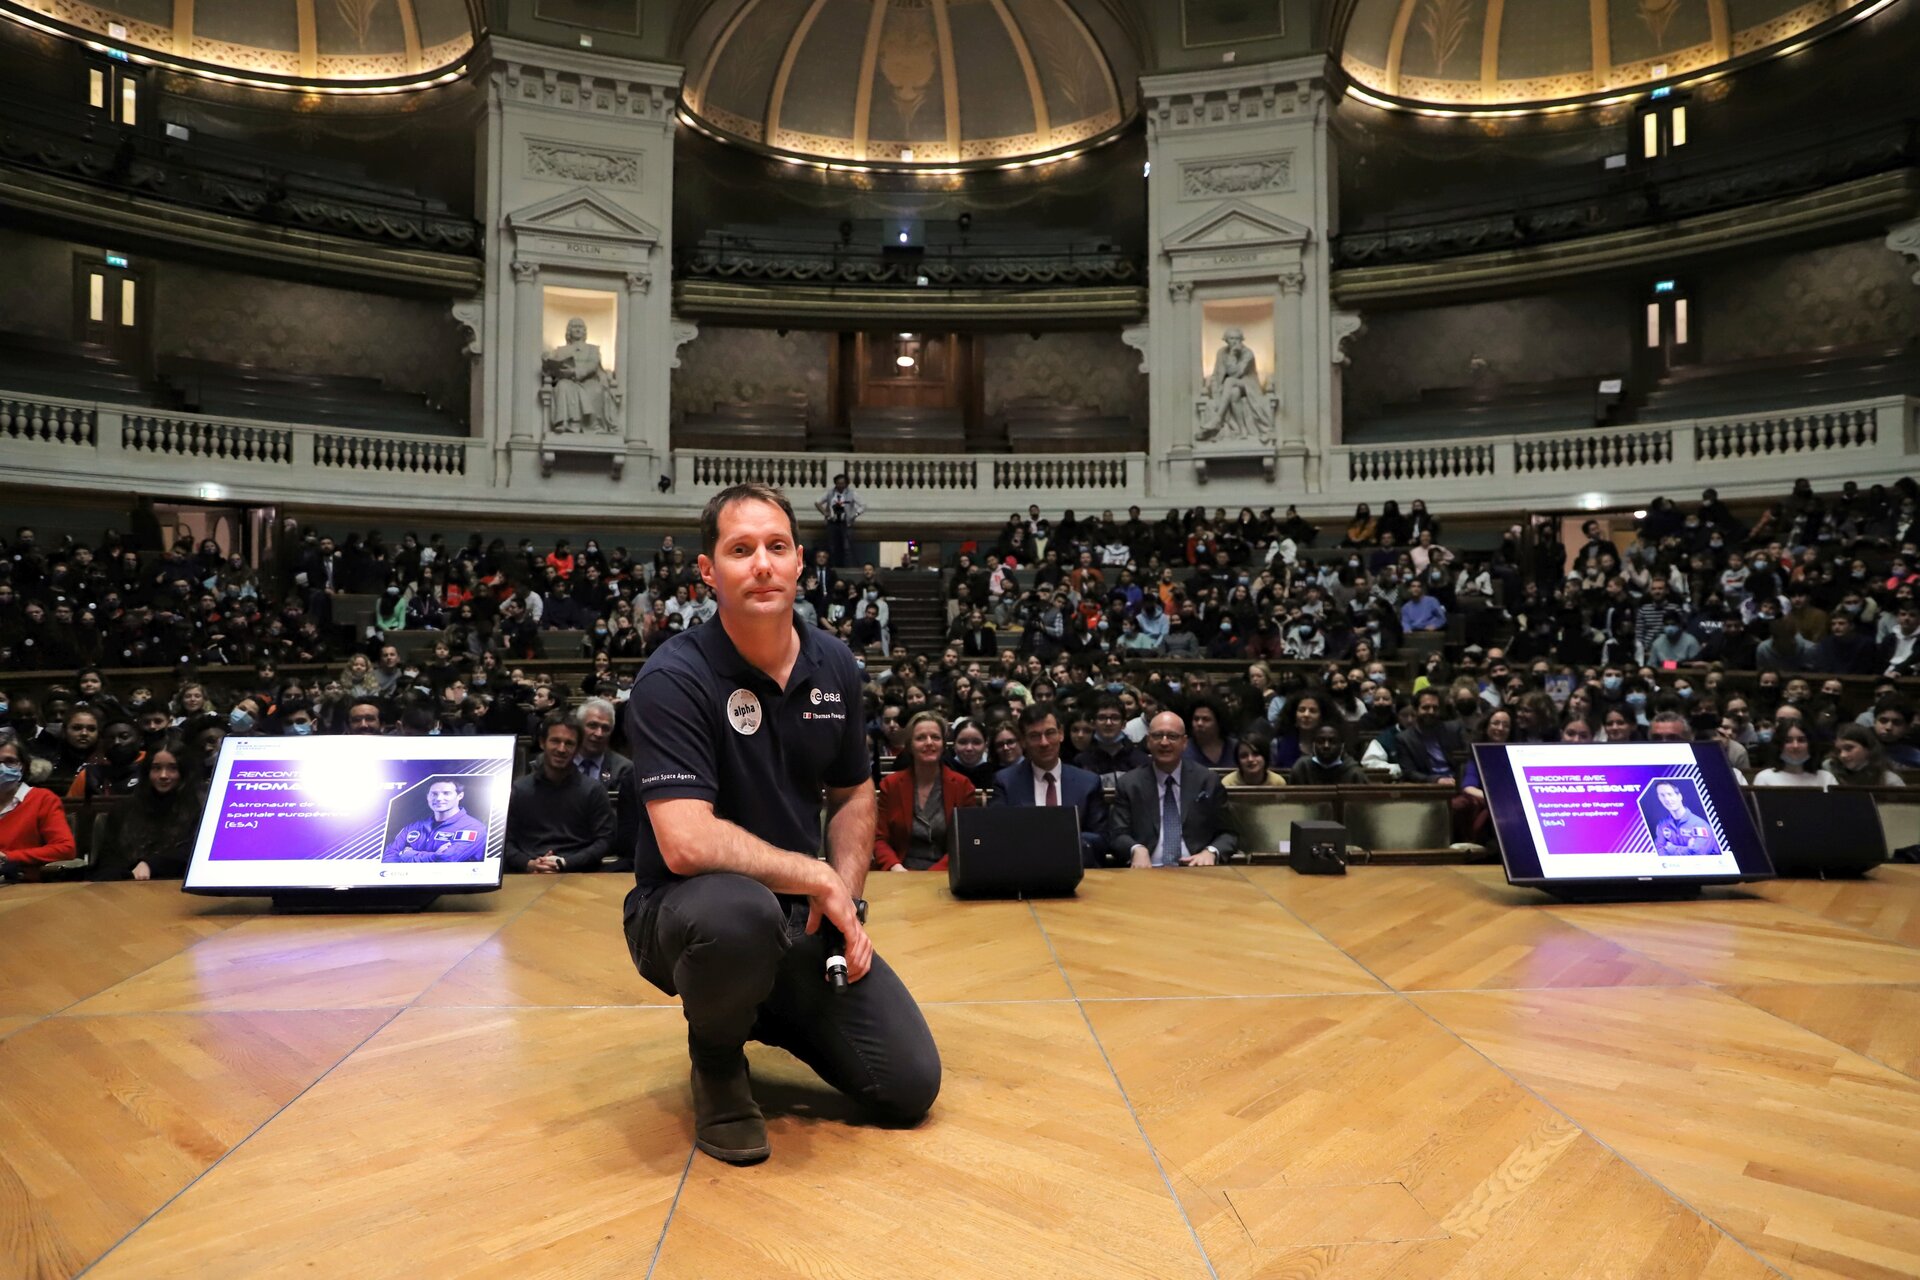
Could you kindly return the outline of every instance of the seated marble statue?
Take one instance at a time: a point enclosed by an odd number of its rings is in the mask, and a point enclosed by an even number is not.
[[[557,433],[610,433],[616,426],[608,409],[618,403],[619,395],[613,372],[602,367],[599,347],[585,341],[588,332],[584,321],[576,317],[567,321],[566,343],[544,354],[542,361],[542,379],[549,431]]]
[[[1271,441],[1275,430],[1273,408],[1259,378],[1254,353],[1245,345],[1243,332],[1238,328],[1228,328],[1223,335],[1224,342],[1207,382],[1203,421],[1195,437],[1201,441],[1228,440]]]

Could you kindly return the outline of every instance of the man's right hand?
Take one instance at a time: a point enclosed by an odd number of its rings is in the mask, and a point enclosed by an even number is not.
[[[1131,868],[1151,868],[1151,853],[1146,845],[1137,844],[1132,847]]]
[[[805,930],[809,935],[818,931],[822,917],[836,925],[845,940],[849,982],[859,982],[870,969],[873,952],[871,943],[858,916],[856,906],[844,880],[827,863],[821,862],[817,889],[809,894],[809,914]]]

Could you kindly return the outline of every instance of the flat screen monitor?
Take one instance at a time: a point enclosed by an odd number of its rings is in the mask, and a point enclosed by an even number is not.
[[[1772,877],[1773,869],[1752,822],[1739,783],[1720,748],[1710,743],[1476,744],[1474,751],[1509,882],[1568,893],[1690,888]]]
[[[222,745],[184,885],[185,892],[221,895],[272,896],[285,905],[422,905],[438,894],[483,892],[499,889],[514,745],[512,736],[329,737],[229,737]]]

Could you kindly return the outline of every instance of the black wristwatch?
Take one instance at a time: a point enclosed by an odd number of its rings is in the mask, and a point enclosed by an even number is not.
[[[856,916],[859,922],[863,925],[866,923],[868,915],[868,903],[864,898],[854,900],[856,911]]]

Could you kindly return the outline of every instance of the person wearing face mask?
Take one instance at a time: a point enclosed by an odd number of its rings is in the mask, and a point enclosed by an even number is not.
[[[1776,749],[1777,765],[1760,771],[1752,778],[1755,787],[1804,787],[1824,789],[1837,785],[1835,776],[1815,763],[1815,749],[1812,736],[1805,726],[1797,721],[1788,721],[1778,732],[1773,744]]]
[[[279,708],[279,716],[283,735],[297,737],[311,736],[320,730],[310,704],[302,700],[294,700],[282,704]]]
[[[249,696],[239,700],[229,711],[226,721],[226,736],[241,737],[253,735],[259,729],[264,718],[263,710],[257,698]]]
[[[88,878],[98,881],[117,880],[181,879],[187,868],[203,807],[198,756],[180,736],[169,734],[145,754],[138,771],[138,782],[128,799],[111,810]]]
[[[1904,779],[1891,767],[1884,749],[1874,731],[1858,724],[1849,723],[1840,727],[1835,733],[1831,752],[1824,763],[1825,770],[1833,775],[1836,785],[1852,787],[1903,787]]]
[[[92,799],[126,796],[139,784],[139,764],[144,758],[140,734],[133,722],[123,716],[110,718],[101,731],[101,750],[99,758],[88,762],[75,776],[67,791],[68,799]]]
[[[1649,664],[1658,667],[1668,664],[1693,663],[1701,658],[1701,642],[1684,627],[1681,613],[1676,610],[1668,610],[1664,615],[1660,632],[1647,647],[1647,660]]]
[[[1337,727],[1324,723],[1312,735],[1309,751],[1293,763],[1287,776],[1288,783],[1297,786],[1364,785],[1370,781],[1364,769],[1347,758],[1344,741]]]
[[[0,727],[0,862],[4,868],[4,880],[23,874],[36,877],[42,865],[74,858],[77,848],[58,795],[47,789],[34,786],[26,780],[34,759],[14,729]]]
[[[1107,693],[1096,700],[1093,722],[1094,735],[1086,750],[1080,753],[1073,762],[1078,767],[1103,778],[1126,773],[1147,763],[1147,755],[1126,733],[1126,715],[1124,706],[1117,696]]]

